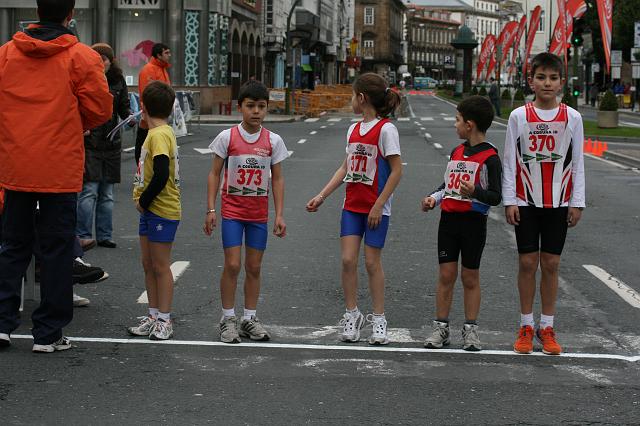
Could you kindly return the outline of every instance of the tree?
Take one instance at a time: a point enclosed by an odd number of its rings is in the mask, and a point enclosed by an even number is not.
[[[625,61],[630,61],[630,50],[633,46],[634,42],[634,27],[635,21],[640,21],[640,0],[618,0],[614,1],[613,10],[612,49],[621,50]],[[587,27],[591,29],[595,57],[597,62],[604,64],[604,53],[596,0],[585,0],[588,7],[586,12],[583,18]]]

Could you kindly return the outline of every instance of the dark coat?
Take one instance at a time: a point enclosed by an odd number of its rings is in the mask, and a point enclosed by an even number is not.
[[[118,117],[124,119],[130,115],[130,105],[127,87],[123,77],[121,76],[109,82],[109,87],[110,91],[113,96],[113,114],[110,120],[102,125],[92,130],[89,135],[84,137],[85,149],[85,161],[84,182],[97,182],[104,181],[110,183],[119,183],[121,180],[120,174],[121,166],[121,141],[119,132],[112,141],[107,140],[107,135],[118,123]]]

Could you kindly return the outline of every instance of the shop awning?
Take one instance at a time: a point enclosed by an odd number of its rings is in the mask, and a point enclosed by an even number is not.
[[[313,72],[313,68],[308,64],[302,64],[302,71],[307,72]]]

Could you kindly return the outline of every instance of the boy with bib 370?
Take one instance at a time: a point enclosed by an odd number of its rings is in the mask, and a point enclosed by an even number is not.
[[[487,217],[490,206],[497,206],[501,200],[501,163],[496,148],[485,140],[485,135],[494,118],[493,108],[486,98],[479,96],[472,96],[458,103],[455,126],[458,137],[466,140],[452,151],[444,176],[445,182],[421,202],[423,211],[429,211],[439,204],[442,209],[438,232],[439,273],[436,296],[436,315],[433,324],[433,333],[425,340],[425,347],[439,350],[450,343],[449,313],[453,296],[453,290],[458,274],[458,260],[461,256],[461,277],[464,290],[464,302],[465,322],[462,329],[463,350],[478,351],[482,349],[478,334],[477,318],[479,313],[481,299],[479,267],[486,239]]]
[[[238,107],[243,117],[242,123],[230,129],[222,131],[209,146],[214,155],[211,171],[208,176],[207,203],[204,231],[209,236],[217,224],[215,205],[217,194],[221,190],[221,230],[225,261],[221,281],[222,316],[220,324],[220,340],[226,343],[240,343],[240,336],[256,340],[269,340],[270,336],[255,314],[260,291],[261,264],[267,241],[267,235],[269,182],[271,181],[276,216],[273,229],[274,236],[282,237],[286,236],[286,225],[283,218],[284,180],[280,163],[289,156],[286,146],[280,136],[262,127],[262,123],[266,115],[269,97],[268,89],[260,82],[253,80],[242,85],[238,98]],[[239,325],[235,313],[235,296],[238,276],[241,268],[241,252],[244,236],[245,250],[244,314]],[[220,187],[220,176],[224,168],[224,181]]]
[[[558,103],[557,98],[564,84],[564,65],[560,58],[550,53],[541,53],[534,57],[531,63],[531,74],[527,80],[535,94],[535,101],[513,111],[509,118],[504,151],[503,198],[507,223],[515,226],[519,260],[518,284],[521,315],[519,334],[513,349],[519,353],[531,353],[533,349],[534,326],[533,305],[536,289],[536,273],[539,265],[541,272],[540,294],[541,298],[541,318],[534,336],[540,341],[544,353],[557,356],[562,350],[555,338],[554,325],[560,259],[568,228],[577,225],[585,204],[585,186],[583,152],[583,126],[580,113],[564,104]]]

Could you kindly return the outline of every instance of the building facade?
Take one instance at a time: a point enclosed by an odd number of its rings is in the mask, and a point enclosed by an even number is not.
[[[360,71],[364,72],[371,71],[382,75],[394,84],[398,79],[400,66],[404,63],[403,41],[405,5],[399,0],[355,0],[355,36],[359,44]]]
[[[461,23],[452,19],[452,12],[428,9],[417,5],[409,5],[406,22],[407,28],[407,43],[408,49],[407,58],[409,73],[415,76],[428,76],[438,80],[448,80],[455,79],[455,50],[450,43],[456,36]]]

